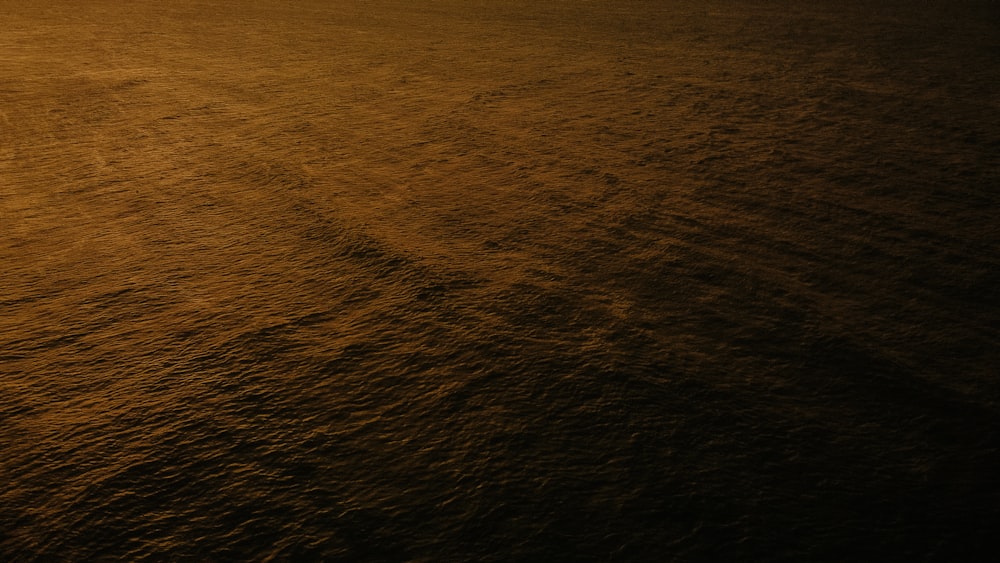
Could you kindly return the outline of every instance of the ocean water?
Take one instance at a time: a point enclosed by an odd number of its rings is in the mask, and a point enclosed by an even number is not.
[[[994,2],[735,1],[341,1],[0,2],[0,559],[7,561],[497,561],[976,560],[991,548],[998,521],[1000,313],[1000,19]]]

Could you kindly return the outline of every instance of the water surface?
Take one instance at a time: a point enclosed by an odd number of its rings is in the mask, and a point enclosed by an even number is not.
[[[996,223],[1000,182],[1000,18],[990,2],[905,3],[753,1],[507,2],[494,1],[86,2],[0,2],[0,554],[4,560],[733,560],[966,559],[985,547],[997,521],[1000,240]]]

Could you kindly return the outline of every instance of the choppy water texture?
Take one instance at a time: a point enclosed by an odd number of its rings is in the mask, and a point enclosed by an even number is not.
[[[994,2],[737,1],[206,1],[0,1],[0,557],[7,561],[94,560],[734,560],[967,559],[984,549],[998,522],[998,455],[1000,99],[1000,19]]]

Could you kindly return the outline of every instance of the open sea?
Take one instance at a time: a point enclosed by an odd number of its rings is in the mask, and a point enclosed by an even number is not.
[[[985,561],[996,555],[1000,508],[1000,4],[986,0],[533,0],[81,0],[0,0],[0,561]]]

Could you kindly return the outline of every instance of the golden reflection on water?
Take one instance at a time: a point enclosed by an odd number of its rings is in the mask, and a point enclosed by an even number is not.
[[[128,4],[50,0],[43,5],[2,3],[0,76],[0,481],[0,557],[17,561],[169,558],[234,560],[787,559],[966,556],[984,547],[997,508],[990,470],[996,465],[996,399],[998,254],[995,228],[998,114],[989,92],[997,80],[993,7],[847,3],[719,2],[434,2],[278,2],[217,6],[191,1]]]

